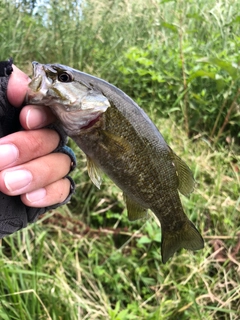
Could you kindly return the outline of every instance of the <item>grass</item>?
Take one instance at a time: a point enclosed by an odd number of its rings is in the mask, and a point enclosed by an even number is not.
[[[12,55],[17,65],[30,74],[31,70],[30,61],[35,60],[42,62],[60,62],[102,77],[117,85],[134,98],[149,114],[173,150],[186,161],[193,171],[197,183],[195,191],[188,198],[181,197],[185,212],[201,232],[205,240],[205,249],[192,253],[182,249],[165,265],[161,264],[160,248],[161,230],[153,218],[132,223],[128,221],[121,191],[106,177],[100,191],[92,184],[87,176],[86,162],[80,150],[70,141],[70,146],[76,151],[79,166],[72,174],[78,189],[69,204],[41,216],[38,222],[17,233],[1,240],[0,253],[0,319],[6,320],[15,319],[132,320],[187,319],[238,320],[240,312],[240,228],[239,123],[239,3],[235,1],[146,1],[90,0],[86,3],[77,1],[58,3],[51,1],[51,6],[41,6],[34,9],[33,1],[17,2],[1,1],[0,15],[7,18],[0,24],[1,52],[3,58]]]
[[[79,185],[75,196],[69,206],[62,207],[43,216],[35,225],[2,240],[1,253],[0,285],[2,313],[2,319],[162,319],[238,319],[240,295],[239,231],[239,176],[233,164],[233,155],[231,150],[213,150],[203,139],[189,141],[183,131],[170,121],[164,123],[159,121],[158,125],[166,136],[171,137],[170,144],[192,167],[199,186],[189,198],[182,199],[187,214],[201,231],[205,239],[206,244],[204,249],[193,254],[183,250],[175,255],[167,265],[161,264],[160,249],[160,228],[153,219],[132,223],[128,222],[119,190],[106,178],[103,190],[98,191],[87,179],[83,169],[84,161],[80,162],[80,168],[72,175]],[[77,201],[84,192],[89,212],[86,214],[85,204]],[[239,156],[234,155],[235,159],[239,161]]]

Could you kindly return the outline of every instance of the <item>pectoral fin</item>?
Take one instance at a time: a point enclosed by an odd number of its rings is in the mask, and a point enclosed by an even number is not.
[[[178,188],[180,192],[184,195],[188,195],[189,194],[193,191],[195,183],[195,180],[194,180],[192,171],[190,169],[183,160],[179,157],[170,149],[172,158],[173,159],[173,163],[176,169],[176,171],[178,178]]]
[[[148,216],[147,211],[147,209],[141,206],[133,200],[129,198],[126,194],[123,194],[124,199],[126,203],[128,213],[128,217],[130,221],[133,221],[138,219],[145,218]]]
[[[102,174],[102,173],[99,167],[98,168],[94,162],[93,162],[91,158],[87,156],[87,167],[89,176],[92,182],[100,189],[101,184],[102,180],[101,176]]]
[[[103,147],[109,151],[111,153],[121,153],[125,154],[125,153],[130,151],[131,150],[131,146],[129,142],[127,140],[120,136],[115,135],[108,131],[104,130],[102,133],[103,137],[104,135],[104,140],[100,143],[104,143]]]

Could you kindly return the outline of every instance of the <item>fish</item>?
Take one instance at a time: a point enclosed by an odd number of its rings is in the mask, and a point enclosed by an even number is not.
[[[185,162],[178,157],[166,142],[157,128],[142,108],[120,89],[104,80],[61,64],[43,64],[33,61],[33,75],[25,98],[28,104],[48,106],[56,116],[65,133],[75,141],[78,146],[86,155],[88,172],[93,183],[100,189],[102,178],[102,173],[106,174],[122,191],[126,204],[129,220],[133,221],[142,218],[147,218],[149,210],[157,217],[161,226],[161,250],[162,260],[164,264],[173,256],[175,252],[183,248],[192,251],[199,250],[204,247],[204,241],[200,233],[184,212],[180,198],[179,192],[186,196],[193,191],[195,182],[192,172]]]

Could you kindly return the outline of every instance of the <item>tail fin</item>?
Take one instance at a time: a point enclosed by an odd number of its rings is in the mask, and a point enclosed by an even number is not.
[[[162,258],[163,263],[165,264],[168,260],[176,251],[182,248],[184,248],[188,250],[198,250],[203,248],[204,246],[204,241],[202,237],[191,221],[187,220],[179,230],[172,233],[164,231],[164,228],[162,228],[162,242],[161,246]]]

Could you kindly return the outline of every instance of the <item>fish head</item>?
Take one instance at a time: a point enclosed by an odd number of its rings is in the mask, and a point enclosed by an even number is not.
[[[84,73],[63,65],[57,64],[41,64],[37,62],[33,62],[33,75],[26,96],[26,102],[29,104],[49,106],[60,121],[67,134],[70,136],[76,135],[91,124],[97,121],[103,112],[104,113],[110,105],[109,100],[98,90],[91,85],[88,81],[84,81]]]

